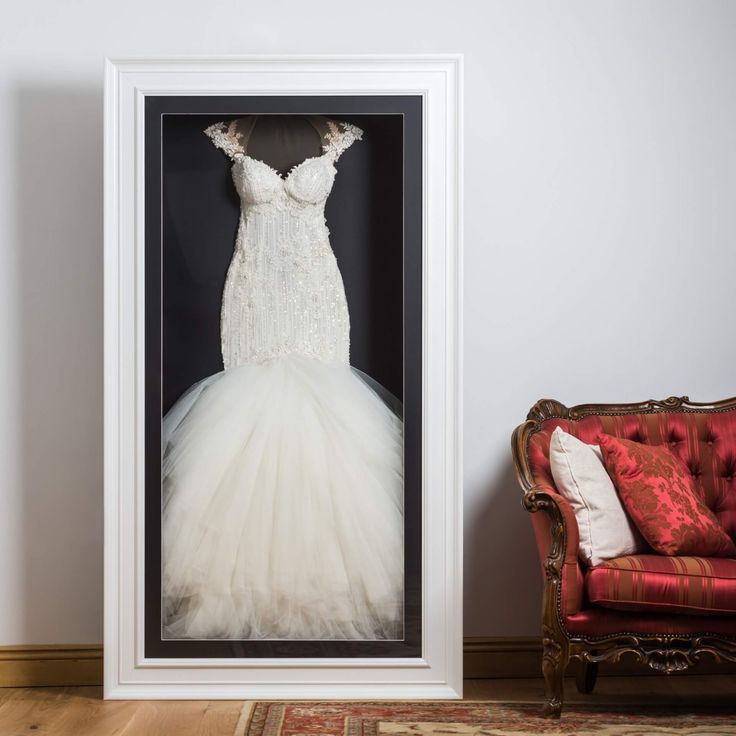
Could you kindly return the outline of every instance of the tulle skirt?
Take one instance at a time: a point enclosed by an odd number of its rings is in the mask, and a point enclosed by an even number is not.
[[[192,387],[165,416],[163,431],[163,567],[163,638],[294,639],[400,639],[403,635],[403,461],[402,420],[357,371],[343,364],[327,364],[303,356],[287,356],[262,364],[241,366],[217,374]]]

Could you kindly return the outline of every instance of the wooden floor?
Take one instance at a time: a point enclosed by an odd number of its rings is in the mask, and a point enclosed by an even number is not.
[[[0,688],[0,736],[193,736],[243,736],[250,704],[238,701],[102,701],[100,688]],[[733,705],[736,701],[736,676],[718,676],[640,677],[601,677],[592,695],[578,695],[572,680],[566,681],[566,702],[570,703],[631,704],[682,705],[686,703],[693,706]],[[512,702],[541,702],[543,690],[542,679],[516,679],[512,680],[468,680],[465,684],[465,699]]]

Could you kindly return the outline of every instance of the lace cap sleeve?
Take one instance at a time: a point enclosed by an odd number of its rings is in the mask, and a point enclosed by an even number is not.
[[[234,159],[239,156],[244,155],[245,151],[242,140],[244,135],[237,129],[237,121],[233,121],[229,123],[219,122],[211,125],[203,131],[211,140],[214,145],[226,153],[230,159]]]
[[[325,141],[323,146],[323,150],[328,157],[334,162],[340,157],[342,153],[356,141],[362,139],[363,130],[352,124],[327,120],[328,130],[324,137]]]

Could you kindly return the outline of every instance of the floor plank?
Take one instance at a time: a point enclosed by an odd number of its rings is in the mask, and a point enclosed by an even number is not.
[[[53,692],[48,692],[42,688],[37,689],[15,689],[0,705],[0,733],[7,733],[16,736],[24,736],[32,734],[56,734],[55,724],[68,712],[72,705],[60,687]]]
[[[175,734],[179,736],[232,736],[240,715],[243,702],[225,701],[103,701],[100,688],[30,688],[16,690],[0,707],[0,734],[12,734],[16,736],[39,736],[43,734],[58,736],[126,736]]]

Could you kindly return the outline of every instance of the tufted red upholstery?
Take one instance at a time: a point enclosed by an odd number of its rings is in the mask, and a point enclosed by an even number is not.
[[[555,487],[549,463],[549,441],[556,426],[590,444],[596,444],[601,433],[652,445],[666,444],[690,468],[698,492],[731,538],[736,540],[736,409],[724,411],[653,412],[649,413],[589,416],[576,420],[554,418],[544,421],[541,431],[530,435],[527,454],[536,486],[554,491]],[[577,544],[577,525],[574,514],[565,500],[556,496],[565,517],[568,536],[561,590],[561,612],[576,626],[575,615],[580,614],[586,620],[584,605],[585,570],[578,560],[573,561],[572,543]],[[547,514],[532,514],[540,557],[543,562],[550,550],[550,522]],[[635,614],[621,613],[624,619]],[[603,613],[612,614],[610,609]]]
[[[736,540],[736,410],[697,412],[662,412],[611,416],[589,416],[575,421],[555,418],[545,421],[541,431],[531,435],[527,452],[536,484],[554,487],[549,461],[549,444],[552,431],[558,426],[587,443],[596,445],[598,436],[602,433],[652,445],[667,444],[686,464],[696,481],[696,486],[706,504],[716,515],[720,523],[732,539]]]
[[[685,397],[671,397],[662,401],[649,401],[638,404],[589,404],[569,408],[551,398],[538,401],[512,435],[512,452],[526,507],[531,513],[545,582],[542,610],[543,662],[546,696],[544,715],[558,718],[562,710],[565,671],[572,656],[590,662],[632,653],[656,671],[671,672],[688,668],[706,651],[725,662],[736,662],[736,559],[727,557],[663,556],[653,552],[617,558],[587,570],[577,556],[579,537],[576,518],[569,504],[557,491],[550,469],[549,448],[552,432],[558,427],[588,444],[600,444],[600,436],[606,435],[652,446],[666,446],[688,469],[696,493],[713,514],[727,536],[736,542],[736,397],[711,404],[694,404]],[[586,664],[578,681],[580,691],[591,692],[596,670]],[[690,477],[679,475],[680,485],[688,487],[692,506]],[[698,502],[700,515],[710,518],[711,533],[716,524]],[[635,448],[636,453],[662,455]]]

